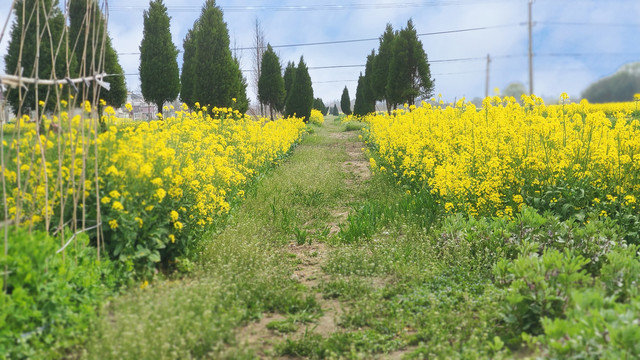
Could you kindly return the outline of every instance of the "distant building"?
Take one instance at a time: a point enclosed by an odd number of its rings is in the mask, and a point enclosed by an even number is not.
[[[151,120],[156,118],[156,114],[157,110],[155,104],[145,102],[143,97],[141,94],[137,94],[133,92],[128,92],[127,99],[127,103],[131,104],[133,110],[130,112],[123,106],[120,110],[118,116],[122,117],[131,118],[138,120]]]
[[[155,120],[157,115],[157,108],[156,104],[144,102],[143,95],[132,92],[128,92],[126,103],[131,104],[132,108],[131,112],[128,111],[125,106],[118,110],[117,115],[119,117],[128,118],[132,118],[136,120]],[[168,116],[173,116],[174,112],[180,109],[181,103],[177,100],[171,103],[165,103],[165,108],[172,107],[169,111],[163,111],[165,117]]]

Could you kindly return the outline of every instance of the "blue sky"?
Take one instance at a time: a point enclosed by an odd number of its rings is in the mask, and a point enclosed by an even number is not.
[[[419,34],[442,32],[450,33],[421,36],[421,40],[431,62],[431,71],[436,83],[435,91],[450,101],[464,96],[468,99],[485,94],[486,56],[491,54],[490,75],[490,89],[506,87],[509,83],[518,81],[528,86],[528,47],[527,16],[528,0],[380,0],[376,1],[354,0],[281,1],[269,0],[217,0],[228,25],[232,47],[251,47],[255,18],[261,22],[267,41],[274,45],[280,45],[376,38],[381,35],[387,22],[398,30],[412,17]],[[590,83],[613,73],[625,63],[640,61],[640,0],[583,0],[577,1],[535,0],[533,4],[534,93],[549,98],[556,98],[565,91],[575,100]],[[355,97],[357,78],[363,67],[312,69],[316,67],[351,65],[363,65],[369,52],[378,46],[377,40],[350,43],[276,48],[282,62],[297,61],[303,54],[309,68],[315,95],[329,102],[339,99],[344,85],[348,87],[351,97]],[[134,90],[139,89],[137,52],[142,36],[142,13],[148,6],[147,0],[109,0],[110,15],[109,30],[127,77],[127,85]],[[174,42],[180,50],[184,36],[200,13],[202,1],[165,0],[170,15]],[[0,25],[4,24],[11,0],[0,0]],[[251,69],[251,51],[240,51],[242,69]],[[5,56],[7,33],[0,46],[0,56]],[[245,72],[250,85],[252,73]],[[4,61],[0,60],[1,70],[4,70]],[[248,93],[253,97],[254,91],[252,87]]]

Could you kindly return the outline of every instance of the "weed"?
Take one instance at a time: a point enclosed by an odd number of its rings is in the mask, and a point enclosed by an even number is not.
[[[295,227],[293,231],[295,236],[296,243],[299,245],[304,245],[308,240],[310,244],[311,242],[311,237],[310,239],[309,234],[306,230],[302,230],[297,227]]]
[[[353,300],[364,297],[371,292],[371,287],[358,277],[354,277],[346,280],[344,279],[340,279],[324,283],[321,286],[322,293],[324,298],[330,299]]]
[[[346,132],[353,131],[359,131],[363,129],[366,125],[365,123],[356,121],[350,121],[344,124],[344,130],[342,130]]]
[[[278,320],[270,322],[266,325],[267,329],[275,331],[282,333],[289,333],[294,332],[296,331],[298,327],[295,323],[290,321],[287,319],[283,320]]]

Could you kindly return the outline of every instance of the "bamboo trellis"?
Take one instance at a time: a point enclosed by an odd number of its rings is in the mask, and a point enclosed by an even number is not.
[[[26,227],[31,231],[36,227],[61,238],[59,252],[64,258],[65,250],[82,231],[95,231],[99,260],[101,247],[101,221],[98,166],[99,113],[94,105],[90,112],[78,110],[88,101],[95,105],[99,103],[101,87],[109,91],[109,85],[105,80],[105,45],[107,40],[108,6],[107,0],[86,0],[86,10],[80,32],[84,37],[71,38],[69,29],[70,15],[70,2],[65,0],[62,8],[56,6],[57,1],[33,0],[13,1],[8,10],[8,15],[0,33],[0,42],[11,19],[22,21],[17,28],[23,31],[18,37],[19,44],[18,65],[15,69],[0,69],[0,91],[4,91],[5,98],[17,93],[19,106],[11,110],[6,102],[0,102],[0,176],[3,203],[1,217],[3,253],[6,258],[11,245],[11,228]],[[28,33],[37,31],[33,68],[25,69],[22,65],[27,55],[23,53]],[[50,21],[52,14],[62,11],[64,19],[62,34],[59,39],[53,38]],[[26,96],[30,90],[36,98],[31,114],[23,114]],[[95,214],[90,215],[86,206],[88,195],[96,196]],[[45,115],[38,104],[49,103],[50,96],[55,102],[55,108]],[[31,136],[25,127],[30,125],[21,120],[26,115],[35,125],[36,136]],[[27,206],[40,190],[44,189],[42,204]],[[50,45],[51,58],[40,58],[42,43]],[[40,79],[41,69],[51,65],[51,77]],[[78,58],[79,73],[70,73],[71,63]],[[65,64],[66,74],[56,74],[56,64]],[[11,269],[3,268],[5,289]],[[95,26],[105,26],[101,31],[88,31]],[[74,112],[80,116],[79,122],[74,122]],[[47,152],[48,140],[54,145]],[[46,90],[44,98],[40,97],[42,88]],[[46,121],[49,126],[48,132],[43,129]],[[76,54],[78,48],[84,49],[82,54]],[[95,18],[101,12],[104,19]],[[28,152],[27,145],[36,150]],[[102,10],[96,13],[95,6]]]

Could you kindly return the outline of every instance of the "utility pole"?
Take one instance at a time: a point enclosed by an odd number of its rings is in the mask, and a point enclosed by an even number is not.
[[[529,47],[528,51],[529,61],[529,94],[532,95],[534,90],[533,81],[533,62],[532,39],[532,5],[535,0],[528,0],[528,25]]]
[[[485,95],[485,98],[489,96],[489,88],[490,70],[490,63],[491,61],[490,56],[491,55],[487,54],[486,73]]]

